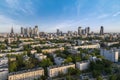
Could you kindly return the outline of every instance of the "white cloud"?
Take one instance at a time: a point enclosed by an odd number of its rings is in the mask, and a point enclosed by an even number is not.
[[[120,15],[120,11],[119,11],[114,14],[113,15],[114,17]]]
[[[108,14],[103,14],[97,17],[98,19],[102,19],[108,17],[110,15]]]
[[[27,14],[28,16],[30,14],[31,16],[34,12],[34,10],[32,6],[33,6],[32,3],[32,1],[30,0],[25,0],[23,3],[23,0],[6,0],[7,6],[15,12],[12,13],[16,13],[16,14],[20,12]],[[19,12],[17,12],[18,10]]]
[[[47,27],[43,27],[43,29],[42,30],[46,32],[46,31],[49,32],[56,32],[56,29],[60,29],[61,31],[66,32],[70,30],[71,31],[77,31],[78,26],[82,26],[83,28],[89,26],[88,24],[87,26],[86,20],[87,21],[90,19],[86,18],[82,20],[67,20],[59,22],[55,24],[47,25],[45,25]],[[86,24],[84,24],[85,22]],[[47,29],[46,30],[46,28],[47,28]],[[43,26],[44,26],[44,25],[43,25]]]
[[[76,0],[75,7],[76,5],[77,15],[78,16],[80,16],[81,13],[80,12],[81,8],[84,6],[85,0]]]
[[[0,32],[10,32],[12,26],[15,30],[15,32],[19,32],[20,27],[15,20],[12,19],[7,17],[8,16],[0,15]]]

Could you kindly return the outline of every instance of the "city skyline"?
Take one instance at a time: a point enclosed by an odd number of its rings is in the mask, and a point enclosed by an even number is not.
[[[21,0],[5,0],[0,2],[0,32],[10,32],[11,28],[13,27],[15,32],[20,32],[20,28],[23,27],[31,27],[33,28],[37,24],[40,30],[38,31],[52,32],[56,32],[56,29],[60,29],[61,31],[65,32],[69,30],[76,31],[79,26],[83,27],[84,28],[89,26],[91,29],[91,31],[99,32],[100,28],[100,26],[104,26],[105,30],[105,32],[119,32],[120,28],[119,29],[120,23],[119,24],[120,16],[120,1],[118,0],[111,1],[109,0],[90,0],[92,1],[86,0],[59,0],[61,1],[55,0],[50,0],[52,1],[44,0]]]

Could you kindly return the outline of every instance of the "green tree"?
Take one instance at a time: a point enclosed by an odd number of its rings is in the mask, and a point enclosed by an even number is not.
[[[96,70],[93,70],[93,77],[97,77],[100,76],[100,72]]]
[[[68,69],[68,74],[71,75],[79,75],[80,74],[80,70],[76,68],[71,68],[73,67],[69,68]]]
[[[13,72],[17,71],[17,63],[15,62],[11,62],[9,65],[9,72]]]
[[[43,59],[40,64],[40,66],[45,68],[46,67],[53,65],[53,63],[48,57],[47,59]]]
[[[103,80],[101,76],[99,76],[98,75],[97,80]]]
[[[117,80],[117,76],[115,75],[111,75],[109,79],[110,80]]]
[[[67,57],[67,60],[66,58],[65,63],[69,63],[73,61],[71,57]]]

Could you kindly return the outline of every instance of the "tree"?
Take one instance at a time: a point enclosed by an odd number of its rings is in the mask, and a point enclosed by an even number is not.
[[[101,76],[99,76],[98,75],[97,80],[103,80]]]
[[[93,77],[97,77],[100,76],[100,72],[95,70],[93,70]]]
[[[76,68],[71,68],[73,67],[69,68],[68,69],[68,74],[71,75],[75,75],[80,74],[80,70]]]
[[[69,63],[72,62],[72,58],[71,57],[67,57],[67,60],[66,58],[65,63]]]
[[[77,55],[75,56],[73,56],[72,59],[74,63],[81,61],[81,56]]]
[[[44,67],[48,67],[52,65],[53,65],[53,61],[52,63],[51,61],[48,57],[47,59],[43,59],[40,64],[40,66],[46,68]]]
[[[117,80],[117,76],[115,75],[111,75],[109,79],[110,80]]]
[[[13,72],[17,71],[17,63],[15,62],[11,62],[9,65],[9,72]]]

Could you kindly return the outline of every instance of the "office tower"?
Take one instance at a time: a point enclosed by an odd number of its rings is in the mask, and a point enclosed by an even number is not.
[[[14,31],[12,26],[11,30],[11,34],[14,34]]]
[[[81,35],[82,31],[81,27],[78,27],[78,35]]]
[[[34,31],[35,29],[35,35],[38,36],[39,36],[39,33],[38,26],[35,26]]]
[[[90,27],[88,27],[88,34],[90,34]]]
[[[104,34],[104,30],[103,26],[101,26],[100,31],[100,35],[103,35]]]
[[[85,29],[85,34],[87,34],[88,33],[88,29],[86,27]]]
[[[60,33],[61,37],[63,34],[63,32],[61,30]]]
[[[27,28],[24,28],[24,36],[27,36]]]
[[[21,34],[24,34],[24,29],[25,28],[21,27]]]
[[[86,27],[88,28],[85,28],[85,34],[89,34],[90,32],[90,27]]]
[[[11,28],[10,37],[14,37],[14,32],[13,27]]]
[[[58,28],[56,33],[57,33],[58,36],[60,34],[60,30]]]
[[[29,32],[30,38],[32,35],[32,29],[33,28],[29,27]]]
[[[29,28],[26,28],[26,32],[28,37],[30,36],[29,33]]]
[[[72,36],[72,31],[68,31],[67,35],[70,36]]]
[[[82,29],[82,34],[83,36],[86,32],[86,30],[84,29]]]

